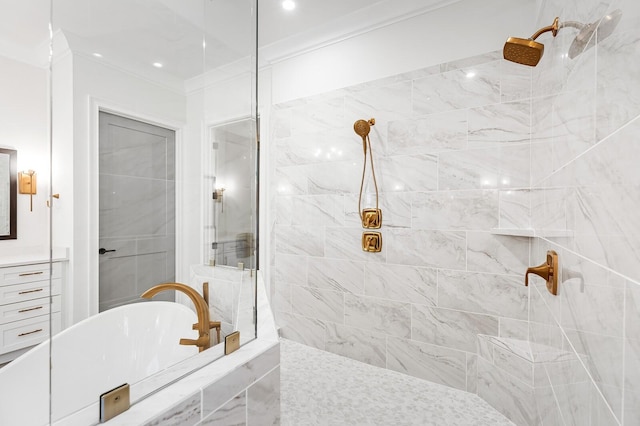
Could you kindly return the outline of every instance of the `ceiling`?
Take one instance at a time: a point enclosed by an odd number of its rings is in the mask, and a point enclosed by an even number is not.
[[[251,54],[255,40],[255,18],[251,0],[101,0],[55,0],[53,12],[53,32],[61,30],[74,53],[90,56],[97,52],[103,56],[99,59],[155,79],[169,78],[184,81],[211,69],[236,61]],[[258,0],[260,59],[262,64],[277,61],[303,51],[342,39],[459,1],[451,0],[296,0],[297,6],[293,11],[283,10],[280,0]],[[41,66],[46,65],[48,54],[50,0],[0,0],[0,55]],[[162,69],[152,67],[153,62],[163,63]]]

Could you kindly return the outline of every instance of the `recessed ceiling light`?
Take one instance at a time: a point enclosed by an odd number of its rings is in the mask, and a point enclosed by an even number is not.
[[[103,56],[102,54],[95,52],[97,53],[93,53],[93,56],[98,58],[102,58]]]
[[[157,68],[162,68],[163,66],[163,64],[159,62],[155,62],[154,61],[153,66]]]
[[[291,10],[295,9],[296,5],[294,1],[292,0],[284,0],[282,3],[282,7],[286,10]]]
[[[476,76],[476,72],[472,71],[471,71],[466,74],[466,77],[470,79]]]

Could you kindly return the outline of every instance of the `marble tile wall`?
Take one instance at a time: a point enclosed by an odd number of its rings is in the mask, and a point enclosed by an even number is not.
[[[640,329],[640,228],[636,213],[640,208],[640,173],[638,168],[640,123],[640,4],[631,0],[543,0],[536,26],[546,26],[556,17],[590,23],[619,8],[624,15],[611,36],[590,45],[573,60],[566,56],[577,30],[565,28],[555,37],[544,38],[545,54],[537,68],[530,68],[503,61],[498,51],[274,106],[270,127],[272,146],[270,207],[271,282],[274,289],[273,306],[284,337],[375,365],[477,393],[498,380],[507,392],[527,394],[540,418],[514,403],[513,419],[519,424],[631,425],[640,423]],[[477,356],[477,334],[524,340],[557,348],[573,356],[571,375],[548,368],[545,386],[529,390],[507,373],[489,371],[486,362]],[[377,118],[371,137],[383,214],[383,250],[375,254],[361,252],[357,206],[362,160],[359,137],[351,130],[355,119]],[[560,296],[553,297],[535,276],[529,288],[522,286],[525,267],[543,262],[548,248],[561,254]],[[493,228],[525,230],[536,237],[496,235]],[[363,200],[371,207],[373,188],[369,183]]]
[[[590,41],[588,49],[572,60],[564,56],[575,35],[575,31],[568,31],[556,40],[545,44],[545,55],[539,66],[533,70],[531,222],[539,237],[532,245],[532,263],[540,263],[549,248],[561,255],[560,296],[552,297],[538,280],[531,289],[530,335],[532,340],[551,344],[573,352],[580,360],[589,377],[590,390],[572,388],[567,382],[553,384],[555,395],[564,394],[557,402],[565,419],[577,419],[574,406],[590,404],[594,408],[582,424],[633,425],[640,423],[638,398],[640,354],[637,350],[639,308],[636,298],[640,287],[640,231],[636,213],[640,207],[640,174],[636,161],[639,152],[637,141],[640,128],[640,77],[637,72],[640,44],[640,4],[625,0],[595,1],[572,1],[546,0],[538,25],[556,15],[583,22],[591,22],[617,10],[622,12],[620,23],[609,37]]]
[[[271,134],[273,145],[270,175],[275,182],[271,196],[274,257],[272,263],[273,304],[283,337],[365,362],[475,393],[476,384],[476,335],[483,334],[527,338],[528,290],[522,283],[522,273],[529,261],[529,239],[491,234],[492,228],[528,225],[530,198],[530,93],[520,89],[531,85],[531,74],[506,66],[498,52],[274,106]],[[351,128],[357,119],[374,117],[377,121],[370,134],[383,216],[383,252],[363,253],[360,244],[362,229],[358,214],[358,194],[363,163],[361,141]],[[375,205],[374,188],[369,177],[362,201],[367,208]]]

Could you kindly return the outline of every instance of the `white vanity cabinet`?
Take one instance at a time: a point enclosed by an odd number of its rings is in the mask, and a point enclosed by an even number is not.
[[[59,332],[61,328],[61,294],[66,265],[66,261],[55,261],[51,264],[47,261],[26,262],[0,265],[0,364],[10,361],[20,355],[31,347],[45,340],[52,334]]]

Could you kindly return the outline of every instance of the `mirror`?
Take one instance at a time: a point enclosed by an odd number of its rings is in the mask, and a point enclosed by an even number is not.
[[[21,62],[21,68],[39,70],[41,96],[21,110],[30,111],[40,108],[50,114],[48,121],[38,117],[38,123],[50,137],[50,145],[32,149],[27,142],[15,144],[27,166],[39,171],[39,198],[34,197],[33,218],[39,217],[38,240],[17,239],[27,261],[34,260],[28,248],[42,245],[43,260],[52,264],[42,274],[47,303],[36,311],[46,318],[46,327],[25,331],[55,335],[50,346],[51,360],[38,358],[38,367],[29,373],[44,385],[50,378],[52,421],[71,415],[87,415],[77,424],[94,424],[98,395],[126,381],[132,386],[132,403],[222,356],[224,336],[240,329],[241,345],[255,338],[256,236],[257,222],[255,164],[241,201],[234,191],[227,192],[228,207],[247,215],[233,238],[248,242],[238,254],[245,267],[209,265],[210,247],[207,243],[212,219],[206,214],[212,195],[207,186],[209,175],[221,175],[204,160],[209,154],[209,130],[217,124],[246,120],[247,161],[256,163],[256,0],[237,1],[127,0],[63,0],[19,3],[0,0],[6,23],[0,28],[0,76],[6,72],[5,62]],[[178,318],[170,324],[189,324],[170,337],[165,327],[131,339],[123,350],[110,341],[119,326],[113,321],[108,331],[95,333],[91,341],[82,338],[84,348],[104,348],[103,359],[118,353],[118,367],[102,375],[113,382],[100,383],[96,389],[79,386],[88,398],[74,398],[64,383],[80,383],[65,373],[47,367],[64,365],[87,351],[68,348],[60,337],[110,312],[132,307],[134,313],[122,320],[136,325],[151,315],[136,316],[137,308],[165,303],[180,307],[159,309],[160,320],[174,310]],[[166,280],[186,284],[202,295],[202,283],[209,283],[209,320],[220,323],[220,340],[214,327],[211,348],[200,352],[198,345],[178,345],[181,338],[196,340],[199,334],[190,327],[198,320],[192,300],[183,293],[162,292],[146,303],[139,296],[147,289]],[[144,362],[137,349],[165,340],[182,358],[168,357],[170,351],[158,349]],[[103,267],[115,273],[108,281],[127,290],[126,297],[105,291],[100,284]],[[25,52],[37,52],[37,58],[24,62],[22,56],[10,55],[3,47],[23,42]],[[101,114],[125,119],[101,129]],[[89,376],[76,367],[96,364],[83,358],[75,363],[75,374]],[[28,388],[30,401],[50,396]],[[14,95],[13,102],[20,99],[20,92],[34,85],[27,82]],[[163,207],[164,223],[150,216]],[[111,137],[109,148],[100,147],[103,136]],[[105,212],[121,214],[115,218],[105,217]],[[176,302],[158,302],[165,295]],[[53,36],[49,41],[49,11]],[[18,352],[33,353],[29,345]],[[0,245],[0,249],[13,250],[15,246]],[[163,130],[142,129],[143,124]],[[13,369],[12,362],[0,371]],[[173,133],[173,143],[165,133]],[[0,380],[11,387],[11,380]],[[125,138],[123,128],[131,130]],[[226,167],[220,161],[214,167]]]
[[[13,239],[17,239],[17,151],[15,150],[0,148],[0,240]]]

